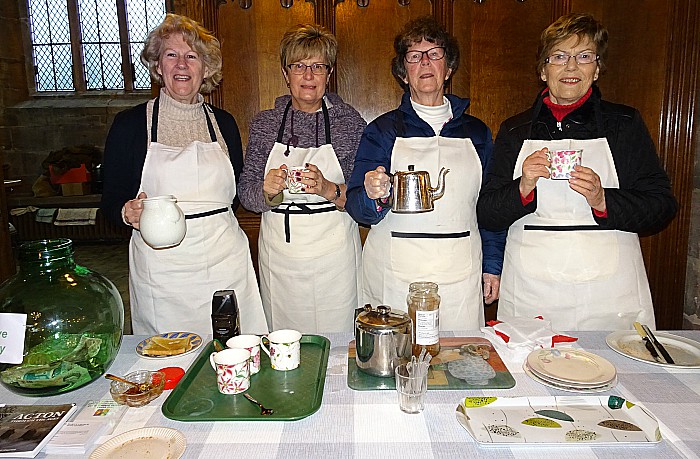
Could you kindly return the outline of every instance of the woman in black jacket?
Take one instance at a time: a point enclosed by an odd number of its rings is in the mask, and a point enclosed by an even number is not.
[[[677,205],[671,191],[668,177],[660,166],[653,142],[638,111],[630,107],[604,101],[594,83],[605,68],[607,30],[589,14],[571,13],[560,18],[542,33],[537,71],[547,88],[541,92],[532,108],[505,121],[497,136],[492,167],[479,197],[477,209],[480,226],[493,230],[509,229],[505,255],[498,315],[501,321],[513,316],[544,317],[558,330],[607,329],[629,329],[636,320],[654,326],[654,312],[637,233],[648,233],[660,230],[674,215]],[[561,171],[553,167],[553,159],[567,155],[572,150],[580,150],[581,164],[572,165],[566,180],[556,180]]]

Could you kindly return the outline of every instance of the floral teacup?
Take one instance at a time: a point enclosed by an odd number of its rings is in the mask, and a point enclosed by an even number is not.
[[[246,391],[250,386],[250,369],[249,365],[250,353],[247,349],[225,349],[221,351],[210,354],[210,363],[216,372],[218,389],[221,394],[237,394]]]
[[[551,163],[550,169],[551,179],[560,180],[565,180],[571,178],[571,172],[573,172],[576,165],[581,165],[582,154],[582,150],[558,150],[547,153]]]
[[[278,330],[262,338],[261,346],[263,351],[267,353],[270,357],[271,365],[273,369],[283,371],[296,369],[300,363],[300,342],[302,334],[295,330]],[[265,341],[269,344],[266,346]]]
[[[250,353],[250,363],[249,363],[251,375],[258,373],[260,369],[260,354],[261,356],[260,344],[261,340],[259,336],[255,335],[239,335],[233,337],[226,341],[226,347],[233,349],[247,349]]]

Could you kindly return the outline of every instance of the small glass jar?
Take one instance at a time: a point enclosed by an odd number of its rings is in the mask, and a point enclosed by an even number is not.
[[[124,315],[123,302],[117,289],[108,278],[74,263],[72,243],[69,239],[30,241],[19,248],[19,272],[0,286],[0,314],[26,314],[26,328],[23,346],[23,361],[19,364],[0,363],[0,381],[9,389],[23,395],[36,396],[53,395],[75,389],[100,377],[108,368],[116,357],[122,339]],[[19,347],[23,343],[11,343]]]
[[[434,357],[438,354],[440,349],[439,336],[439,315],[440,297],[438,294],[438,284],[431,282],[414,282],[409,285],[409,292],[407,298],[408,312],[413,324],[413,339],[412,354],[418,357],[423,349]]]

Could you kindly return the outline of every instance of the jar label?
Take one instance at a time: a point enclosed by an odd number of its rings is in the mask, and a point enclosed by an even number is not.
[[[15,313],[0,313],[0,363],[15,364],[21,364],[23,360],[25,335],[27,319],[27,314]]]
[[[417,345],[432,345],[438,343],[439,339],[439,309],[428,311],[416,311],[416,317],[415,321],[416,333],[415,333]]]

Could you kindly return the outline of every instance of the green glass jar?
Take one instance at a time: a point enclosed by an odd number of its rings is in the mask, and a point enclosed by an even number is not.
[[[22,364],[0,364],[0,382],[12,391],[28,396],[44,396],[66,392],[84,385],[100,377],[115,359],[122,339],[124,312],[122,299],[114,284],[105,277],[86,268],[75,264],[71,239],[28,241],[19,248],[19,272],[0,286],[0,316],[4,313],[26,314],[26,327]]]

